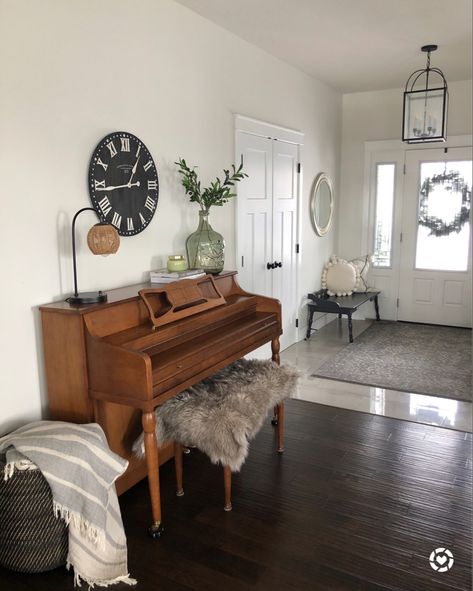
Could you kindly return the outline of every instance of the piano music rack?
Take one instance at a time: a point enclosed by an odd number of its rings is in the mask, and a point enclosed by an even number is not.
[[[211,274],[204,277],[196,279],[186,279],[170,283],[166,287],[143,289],[138,292],[148,310],[154,330],[161,326],[225,304],[227,302],[217,287]]]

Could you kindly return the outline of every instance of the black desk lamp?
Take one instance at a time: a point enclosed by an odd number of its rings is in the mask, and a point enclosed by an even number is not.
[[[103,222],[99,222],[90,229],[87,236],[87,241],[89,248],[93,254],[99,254],[104,256],[116,253],[119,247],[120,241],[117,231],[113,225]],[[72,238],[73,260],[74,286],[74,295],[65,300],[72,304],[87,304],[98,303],[107,301],[107,295],[100,291],[96,292],[87,292],[79,293],[77,286],[77,272],[76,255],[75,232],[75,225],[78,215],[85,211],[94,211],[98,217],[98,212],[93,208],[87,207],[79,210],[74,216],[72,223]]]

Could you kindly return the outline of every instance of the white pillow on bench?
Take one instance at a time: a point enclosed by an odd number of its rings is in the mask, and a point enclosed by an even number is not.
[[[332,255],[329,262],[325,266],[322,275],[322,288],[327,289],[328,296],[344,296],[351,295],[355,289],[359,281],[359,269],[352,263],[340,258],[335,255]]]

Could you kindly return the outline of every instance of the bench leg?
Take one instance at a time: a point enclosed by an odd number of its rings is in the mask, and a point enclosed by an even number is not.
[[[312,328],[311,330],[313,320],[314,310],[313,310],[309,308],[309,312],[308,325],[306,335],[306,340],[310,339],[311,333]]]
[[[349,337],[349,342],[352,343],[353,341],[353,331],[352,320],[352,316],[351,312],[348,312],[348,319]]]
[[[283,453],[284,449],[284,415],[285,407],[282,401],[277,407],[277,416],[278,440],[278,444],[277,453]]]
[[[280,349],[280,343],[279,338],[276,338],[271,341],[272,361],[280,366],[280,357],[279,353]],[[271,424],[274,426],[278,425],[278,418],[277,405],[273,411],[273,417],[271,420]]]
[[[224,484],[225,498],[224,511],[232,511],[231,496],[231,488],[232,474],[231,470],[228,466],[224,466],[223,470],[224,474]]]
[[[176,495],[180,497],[184,495],[183,484],[183,446],[178,442],[174,442],[175,471],[176,479]]]
[[[378,297],[377,294],[374,298],[374,303],[376,316],[376,320],[379,321],[380,319],[379,310]]]
[[[154,412],[143,412],[142,417],[142,423],[144,434],[144,443],[148,477],[152,511],[153,523],[148,530],[149,535],[155,539],[160,538],[164,530],[161,519],[161,506],[159,476],[159,469],[158,448],[156,434],[156,420]]]

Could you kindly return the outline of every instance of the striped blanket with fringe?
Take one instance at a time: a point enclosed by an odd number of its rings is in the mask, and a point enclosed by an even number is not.
[[[52,510],[56,516],[65,520],[69,526],[69,546],[67,567],[73,566],[75,584],[80,585],[82,579],[90,585],[106,586],[123,581],[133,586],[137,582],[129,576],[127,565],[127,551],[126,540],[114,482],[125,470],[129,463],[109,450],[105,436],[99,424],[80,425],[57,421],[37,421],[24,426],[0,439],[0,454],[5,464],[4,480],[8,479],[17,469],[39,468],[52,490],[53,504]]]

